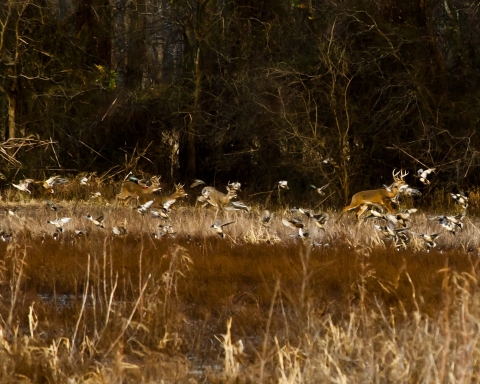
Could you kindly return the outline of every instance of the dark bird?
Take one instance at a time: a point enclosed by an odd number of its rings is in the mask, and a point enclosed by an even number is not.
[[[324,196],[325,194],[324,190],[328,187],[330,183],[326,183],[328,184],[321,186],[323,187],[316,187],[315,185],[311,185],[311,187],[315,189],[320,196]]]
[[[233,223],[235,222],[229,222],[222,224],[220,220],[216,220],[214,224],[211,225],[211,226],[221,238],[225,238],[226,235],[225,234],[223,231],[223,227],[224,227]]]
[[[97,218],[94,218],[88,213],[86,217],[88,220],[92,221],[93,224],[101,228],[105,228],[104,223],[104,216],[102,215]]]

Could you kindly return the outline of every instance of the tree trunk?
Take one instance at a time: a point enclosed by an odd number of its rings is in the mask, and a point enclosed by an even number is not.
[[[201,53],[201,45],[199,41],[196,55],[195,60],[195,85],[194,96],[193,109],[188,127],[187,133],[188,147],[188,176],[190,180],[196,179],[196,160],[195,137],[196,126],[200,109],[201,89],[202,74],[200,57]]]
[[[126,0],[118,0],[113,11],[113,30],[112,35],[113,63],[113,67],[117,74],[117,83],[116,81],[117,88],[122,89],[125,87],[127,60],[127,50],[128,46],[126,36],[126,23],[125,19],[126,5]]]
[[[126,86],[128,89],[133,91],[137,89],[143,88],[143,81],[145,77],[145,64],[147,59],[146,54],[146,22],[145,24],[146,11],[145,4],[141,2],[138,2],[135,9],[132,9],[129,13],[129,22],[127,23],[128,37],[127,47],[128,46],[126,74]]]
[[[15,96],[16,95],[7,93],[8,105],[8,126],[6,130],[5,131],[5,139],[7,140],[11,138],[15,138],[17,136],[16,123],[16,117],[17,101]]]

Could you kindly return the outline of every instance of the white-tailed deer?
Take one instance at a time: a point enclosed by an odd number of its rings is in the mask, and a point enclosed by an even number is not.
[[[220,210],[224,211],[225,207],[229,205],[231,200],[237,197],[236,190],[227,186],[227,195],[217,190],[213,187],[204,187],[202,191],[203,202],[204,201],[217,208],[216,216]]]
[[[122,183],[120,193],[116,195],[116,201],[122,200],[125,205],[128,201],[133,198],[138,202],[140,196],[148,194],[150,195],[161,190],[159,178],[158,176],[151,177],[151,185],[149,186],[143,183],[139,184],[135,182],[131,181],[125,181]]]
[[[171,195],[162,195],[151,193],[144,193],[138,196],[138,200],[139,204],[144,204],[148,202],[153,200],[152,207],[159,207],[167,209],[179,198],[185,197],[188,195],[184,189],[184,185],[178,184],[174,184],[175,190]]]
[[[363,191],[357,193],[353,196],[350,204],[343,209],[343,213],[353,209],[359,208],[356,214],[357,221],[359,220],[361,215],[367,210],[370,205],[380,206],[385,208],[390,212],[394,212],[394,209],[392,205],[392,201],[397,195],[401,188],[405,188],[408,186],[404,180],[404,178],[409,172],[403,173],[403,171],[395,172],[395,169],[392,173],[394,179],[394,183],[389,188],[385,188]]]

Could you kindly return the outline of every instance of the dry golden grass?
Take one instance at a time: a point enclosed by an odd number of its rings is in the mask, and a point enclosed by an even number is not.
[[[270,230],[260,224],[261,211],[255,207],[252,213],[226,213],[221,220],[236,222],[225,227],[226,239],[221,239],[210,227],[215,219],[213,210],[194,208],[180,202],[171,215],[170,223],[176,233],[155,240],[151,235],[162,221],[128,208],[116,207],[85,195],[82,202],[62,201],[58,190],[55,201],[58,217],[73,217],[57,240],[53,239],[54,226],[46,223],[57,215],[41,203],[17,194],[8,197],[14,201],[4,205],[20,207],[15,216],[1,217],[2,228],[14,234],[12,242],[0,244],[0,361],[0,382],[105,382],[276,382],[287,383],[310,382],[478,382],[480,298],[479,279],[480,224],[476,218],[467,216],[465,228],[455,236],[445,233],[439,224],[426,220],[424,212],[413,216],[411,227],[417,233],[441,233],[437,246],[428,253],[415,235],[407,249],[399,251],[373,228],[373,222],[356,223],[352,215],[339,216],[333,212],[325,233],[311,226],[311,240],[303,241],[281,223],[281,216],[295,216],[288,211],[277,211]],[[85,218],[87,213],[105,216],[105,229],[98,228]],[[129,234],[118,238],[110,232],[114,225],[124,225]],[[75,236],[74,229],[88,230],[88,236]]]

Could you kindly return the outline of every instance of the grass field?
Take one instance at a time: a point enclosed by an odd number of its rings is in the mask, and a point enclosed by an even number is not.
[[[73,217],[56,240],[52,236],[55,228],[46,222],[57,216],[42,203],[18,201],[4,205],[20,207],[14,216],[6,215],[0,219],[3,230],[14,233],[12,241],[0,243],[0,382],[75,383],[239,382],[297,383],[305,382],[363,383],[367,382],[464,383],[479,382],[480,291],[479,286],[480,220],[467,215],[464,229],[455,236],[445,232],[439,224],[426,219],[425,213],[414,214],[410,226],[415,233],[441,233],[436,246],[428,252],[419,236],[412,236],[407,248],[399,251],[373,227],[373,221],[356,223],[352,215],[339,216],[332,211],[325,232],[311,226],[310,239],[305,241],[295,236],[295,231],[282,225],[281,218],[295,215],[278,209],[269,230],[260,224],[261,211],[253,208],[252,213],[228,213],[221,220],[235,222],[225,228],[226,238],[222,239],[210,227],[215,219],[213,210],[179,205],[171,214],[172,233],[156,239],[151,235],[162,221],[126,208],[120,208],[100,202],[59,202],[58,217]],[[105,229],[98,228],[84,217],[105,215]],[[123,225],[129,232],[124,236],[114,236],[110,229],[115,225]],[[74,229],[88,230],[88,235],[76,236]]]

